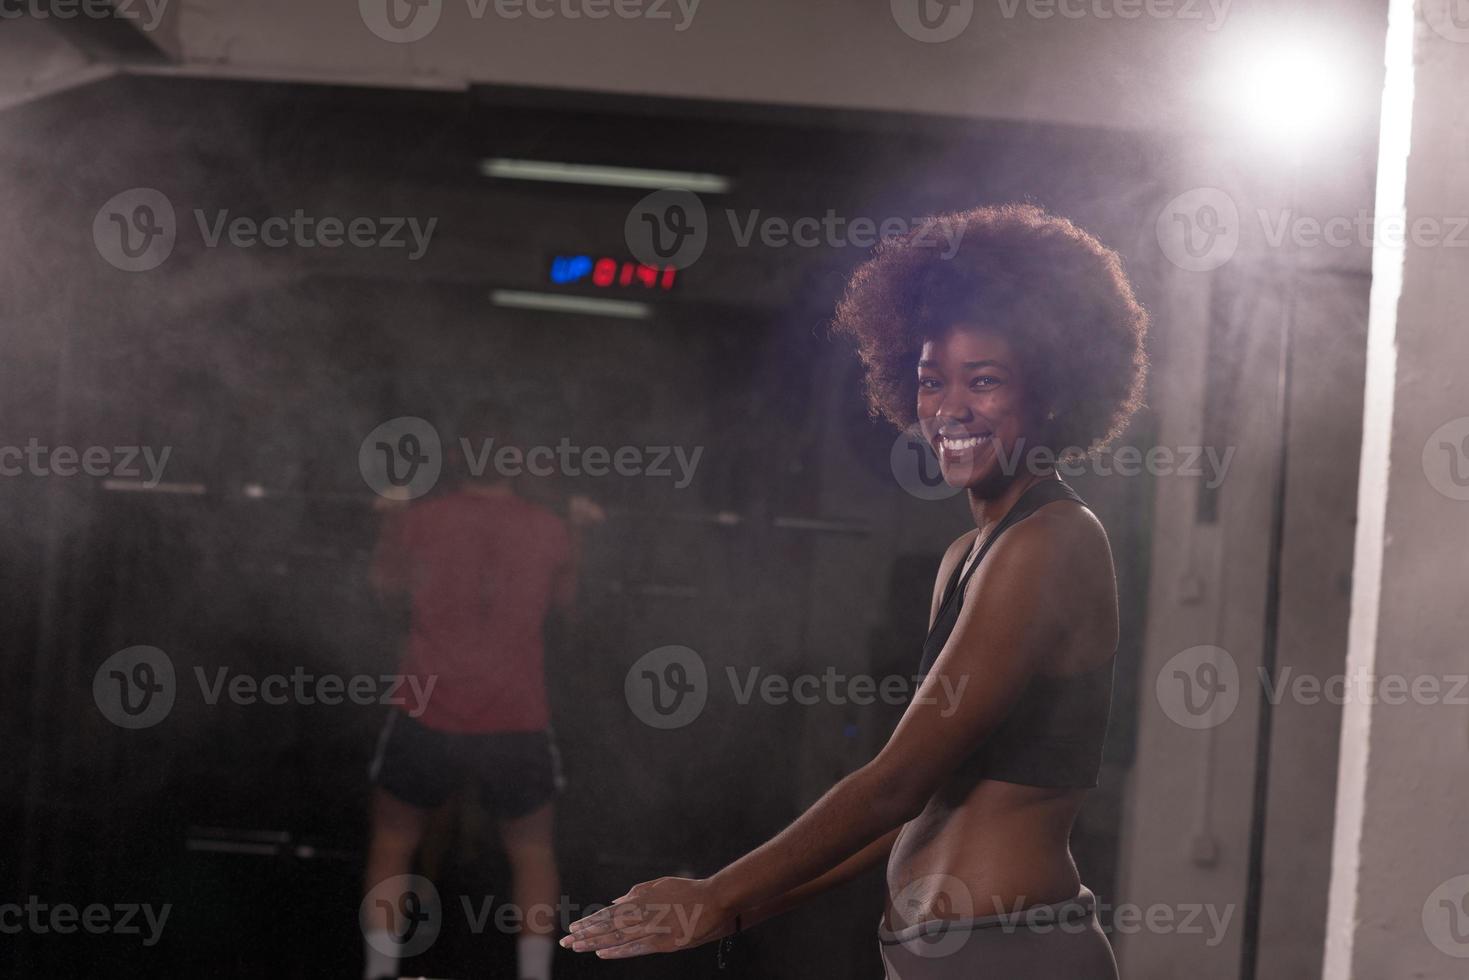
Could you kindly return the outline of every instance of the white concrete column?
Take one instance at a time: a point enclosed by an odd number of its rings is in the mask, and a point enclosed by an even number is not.
[[[1352,604],[1347,671],[1356,684],[1344,707],[1324,978],[1448,980],[1469,975],[1469,693],[1464,684],[1469,617],[1464,570],[1469,567],[1469,232],[1468,102],[1463,97],[1469,74],[1469,10],[1455,0],[1392,0],[1377,197],[1377,228],[1369,334]]]

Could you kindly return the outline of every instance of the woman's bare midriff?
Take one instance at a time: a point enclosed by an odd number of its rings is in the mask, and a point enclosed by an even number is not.
[[[933,919],[960,919],[1004,913],[1027,907],[1064,901],[1077,895],[1081,883],[1069,849],[1070,832],[1086,791],[1073,789],[1048,789],[982,779],[956,806],[946,792],[936,793],[922,813],[904,826],[891,851],[887,869],[888,895],[885,924],[895,930]]]
[[[940,786],[919,816],[904,825],[890,853],[887,871],[888,897],[885,922],[893,930],[935,919],[960,919],[1007,913],[1033,906],[1063,902],[1076,896],[1082,886],[1068,844],[1086,789],[1052,789],[983,778],[966,790],[957,775],[951,785]],[[1045,666],[1052,677],[1067,676],[1098,667],[1111,657],[1117,646],[1118,628],[1115,575],[1105,532],[1092,513],[1077,504],[1061,503],[1039,510],[1025,521],[1077,522],[1078,535],[1064,565],[1063,576],[1044,595],[1055,607],[1040,611],[1049,621],[1066,624]],[[952,566],[940,569],[940,584],[952,573]]]

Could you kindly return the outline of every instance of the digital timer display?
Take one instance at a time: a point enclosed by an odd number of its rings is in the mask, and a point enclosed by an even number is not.
[[[597,257],[582,255],[554,256],[550,269],[550,282],[559,285],[586,283],[598,288],[616,288],[650,289],[666,292],[672,290],[678,270],[673,266],[652,266],[634,260],[609,257]]]

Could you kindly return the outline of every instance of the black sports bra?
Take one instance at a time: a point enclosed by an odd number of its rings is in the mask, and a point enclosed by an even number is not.
[[[952,786],[964,792],[981,778],[1049,788],[1090,788],[1097,785],[1112,693],[1114,656],[1101,665],[1088,671],[1062,676],[1035,675],[997,728],[965,759]],[[964,589],[995,541],[1010,527],[1046,504],[1065,499],[1086,505],[1073,489],[1059,479],[1040,482],[1027,489],[999,522],[972,562],[960,562],[949,582],[923,650],[919,676],[926,676],[955,627],[962,604]]]

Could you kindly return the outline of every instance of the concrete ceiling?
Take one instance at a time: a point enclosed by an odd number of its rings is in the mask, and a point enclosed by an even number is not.
[[[948,9],[935,0],[368,0],[118,0],[112,17],[30,18],[7,22],[0,36],[0,96],[12,101],[120,64],[138,70],[411,87],[460,87],[477,82],[745,101],[879,109],[1178,132],[1206,129],[1214,113],[1209,90],[1220,71],[1248,72],[1239,45],[1263,33],[1294,33],[1332,46],[1358,104],[1375,111],[1386,9],[1376,0],[1338,2],[1297,32],[1270,5],[1224,0],[952,0]],[[916,14],[919,1],[933,14],[950,10],[936,37],[964,28],[945,41],[928,40]],[[148,42],[143,51],[120,40],[122,26]],[[101,0],[43,0],[54,10]]]

